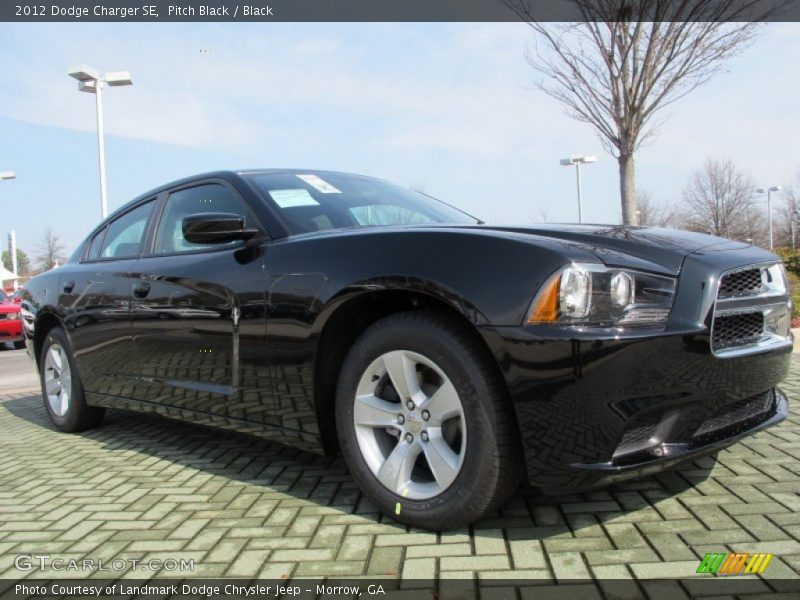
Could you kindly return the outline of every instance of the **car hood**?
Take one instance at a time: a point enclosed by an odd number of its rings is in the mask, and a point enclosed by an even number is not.
[[[643,270],[671,276],[678,276],[688,255],[702,255],[720,270],[749,264],[779,261],[778,256],[750,244],[700,233],[671,229],[609,225],[548,224],[525,227],[496,225],[431,224],[427,223],[389,226],[326,230],[296,235],[291,239],[306,239],[336,236],[371,235],[402,231],[427,231],[433,233],[449,230],[478,235],[504,236],[532,245],[561,246],[563,255],[574,260],[585,260],[592,256],[608,266]]]
[[[689,254],[740,251],[747,255],[747,260],[754,262],[761,261],[778,260],[775,256],[749,244],[700,233],[669,229],[612,225],[565,225],[559,224],[528,227],[478,226],[483,229],[550,238],[580,244],[608,265],[657,271],[675,275],[679,273],[685,257]]]
[[[14,303],[10,302],[0,302],[0,314],[4,314],[8,313],[19,312],[20,310],[20,306]]]

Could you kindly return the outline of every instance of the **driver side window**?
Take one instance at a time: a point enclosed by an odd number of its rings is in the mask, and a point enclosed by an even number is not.
[[[228,244],[198,244],[189,242],[183,237],[182,224],[184,218],[201,213],[230,213],[241,215],[245,220],[245,226],[252,226],[252,220],[241,201],[224,186],[220,184],[205,184],[171,193],[167,199],[157,231],[154,252],[158,255],[171,254],[221,248],[238,243],[233,241]]]

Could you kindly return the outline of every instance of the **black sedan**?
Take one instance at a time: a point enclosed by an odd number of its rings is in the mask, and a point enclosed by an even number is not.
[[[256,170],[205,174],[162,186],[133,200],[95,228],[65,265],[29,280],[22,309],[29,350],[38,364],[46,409],[56,427],[72,433],[99,425],[105,407],[141,411],[251,433],[317,453],[342,453],[360,487],[383,511],[408,524],[436,529],[463,526],[499,506],[523,479],[546,492],[587,489],[660,470],[716,450],[785,418],[788,401],[776,387],[788,371],[792,343],[786,277],[777,256],[749,245],[689,232],[615,226],[500,227],[487,225],[435,199],[371,178],[332,172]]]

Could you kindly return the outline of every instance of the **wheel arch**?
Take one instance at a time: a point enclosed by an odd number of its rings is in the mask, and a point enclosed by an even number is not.
[[[39,312],[35,319],[33,333],[33,349],[37,367],[39,366],[44,341],[48,333],[55,327],[60,327],[67,331],[61,320],[54,311],[49,310],[45,310]]]
[[[436,286],[419,287],[372,285],[368,284],[345,290],[330,301],[318,318],[317,341],[314,359],[314,402],[323,447],[326,454],[335,454],[338,449],[338,438],[335,425],[335,396],[340,372],[348,351],[359,336],[374,323],[383,318],[397,313],[418,310],[436,311],[454,318],[472,335],[483,351],[492,356],[490,347],[478,331],[477,325],[485,320],[483,315],[470,304],[450,292],[442,293],[442,289]],[[496,374],[507,387],[494,357],[491,364],[497,365]]]

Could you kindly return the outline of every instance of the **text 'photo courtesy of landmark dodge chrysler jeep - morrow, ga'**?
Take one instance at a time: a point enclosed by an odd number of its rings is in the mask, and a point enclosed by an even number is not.
[[[208,173],[165,185],[134,199],[97,226],[63,266],[30,279],[21,307],[29,350],[39,368],[45,407],[56,427],[72,433],[99,425],[106,407],[139,411],[250,433],[316,453],[342,454],[356,482],[379,508],[406,524],[434,529],[459,528],[497,507],[524,481],[546,493],[588,489],[651,473],[720,449],[786,418],[788,402],[777,386],[787,373],[791,358],[790,305],[784,268],[776,256],[751,245],[691,232],[605,225],[490,226],[440,201],[374,178],[331,172],[274,169]]]

